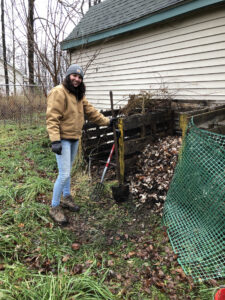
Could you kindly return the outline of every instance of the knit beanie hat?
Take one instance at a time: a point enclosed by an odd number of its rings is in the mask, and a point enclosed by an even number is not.
[[[66,75],[66,77],[71,74],[79,74],[83,79],[84,75],[82,68],[78,65],[76,64],[72,64],[72,66],[71,64],[67,70]]]

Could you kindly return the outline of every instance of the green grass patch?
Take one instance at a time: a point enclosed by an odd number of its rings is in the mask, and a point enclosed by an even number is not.
[[[4,273],[4,277],[0,276],[4,288],[0,288],[0,299],[35,300],[43,299],[44,300],[59,300],[78,299],[82,300],[95,299],[106,299],[117,299],[103,284],[104,276],[101,280],[97,280],[90,276],[90,270],[88,270],[83,274],[76,276],[71,276],[67,273],[66,269],[61,266],[57,269],[57,274],[49,273],[46,276],[40,273],[36,273],[31,271],[19,263],[15,263],[14,265],[7,265]]]
[[[76,201],[81,207],[80,213],[65,212],[70,220],[68,227],[60,227],[54,224],[48,214],[54,181],[57,175],[57,167],[54,154],[50,151],[50,145],[45,127],[24,125],[20,129],[15,125],[11,124],[4,127],[0,126],[0,241],[0,300],[12,299],[21,300],[94,299],[135,299],[139,300],[152,299],[211,299],[215,288],[208,283],[194,284],[191,280],[181,276],[179,267],[170,245],[161,224],[161,218],[151,213],[147,207],[137,208],[134,199],[124,203],[118,204],[111,198],[111,187],[116,181],[105,182],[104,196],[100,200],[95,202],[90,200],[90,195],[93,190],[94,185],[88,177],[86,165],[80,155],[73,168],[72,189]],[[224,284],[221,280],[218,284]]]

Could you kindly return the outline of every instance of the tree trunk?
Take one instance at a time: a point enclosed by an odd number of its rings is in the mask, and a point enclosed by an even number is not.
[[[28,0],[28,12],[27,29],[27,33],[28,51],[28,62],[29,80],[29,85],[34,85],[34,1],[36,0]],[[33,90],[32,87],[31,90]]]
[[[3,52],[4,70],[5,78],[6,90],[6,94],[8,98],[9,96],[9,85],[8,68],[6,52],[6,48],[5,33],[4,15],[4,0],[1,0],[1,16],[2,34],[2,40]]]
[[[13,77],[14,91],[14,95],[16,95],[16,70],[15,61],[16,55],[15,51],[16,53],[15,46],[15,30],[14,13],[14,6],[12,6],[12,41],[13,45],[12,43],[13,49]]]

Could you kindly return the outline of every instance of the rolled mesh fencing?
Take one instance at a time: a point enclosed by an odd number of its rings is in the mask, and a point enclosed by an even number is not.
[[[167,196],[164,207],[163,222],[166,227],[174,251],[178,256],[178,261],[186,274],[191,276],[196,281],[206,280],[216,278],[220,278],[225,276],[225,179],[225,136],[200,129],[194,124],[192,119],[188,126],[173,178]]]

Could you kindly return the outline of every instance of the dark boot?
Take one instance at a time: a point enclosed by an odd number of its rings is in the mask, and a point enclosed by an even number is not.
[[[64,225],[68,223],[68,221],[61,207],[59,206],[55,207],[51,207],[49,211],[49,214],[55,222],[61,225]]]
[[[70,210],[70,211],[77,212],[80,210],[80,207],[74,203],[74,201],[71,195],[69,195],[65,197],[60,201],[60,205],[62,208],[66,208]]]

